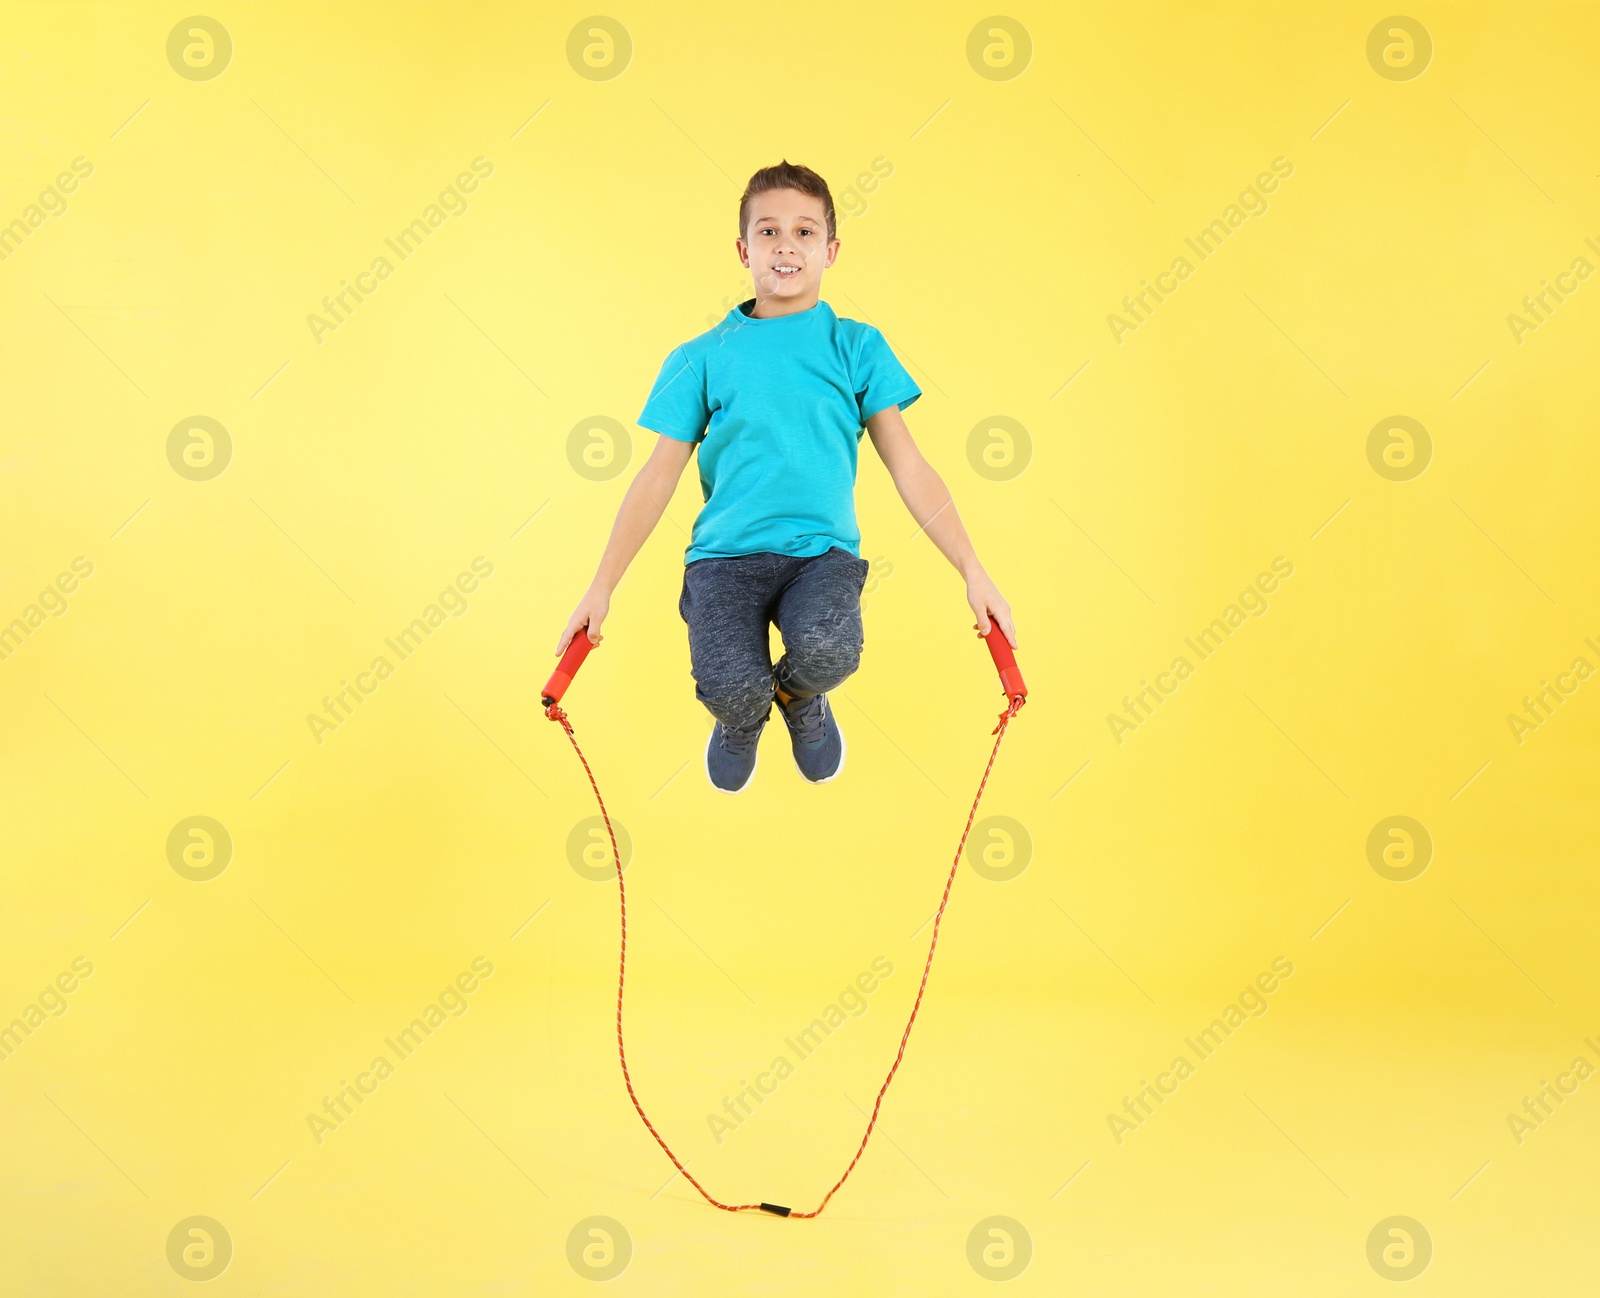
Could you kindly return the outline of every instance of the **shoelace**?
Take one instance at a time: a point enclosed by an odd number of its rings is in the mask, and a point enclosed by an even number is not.
[[[762,728],[758,727],[747,735],[742,736],[737,732],[718,722],[721,746],[731,755],[741,757],[747,755],[759,738]]]
[[[820,743],[823,737],[825,725],[825,711],[824,696],[820,694],[797,702],[792,710],[785,708],[785,713],[800,742],[809,745]]]

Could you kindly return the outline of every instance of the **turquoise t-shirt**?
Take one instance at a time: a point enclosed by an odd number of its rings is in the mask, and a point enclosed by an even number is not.
[[[684,562],[765,552],[805,557],[839,546],[859,558],[860,539],[854,500],[859,445],[868,418],[891,405],[910,406],[922,393],[875,326],[836,315],[825,300],[799,313],[764,318],[749,316],[754,297],[732,309],[720,324],[675,348],[666,358],[637,423],[676,440],[696,443],[703,507],[696,518]]]

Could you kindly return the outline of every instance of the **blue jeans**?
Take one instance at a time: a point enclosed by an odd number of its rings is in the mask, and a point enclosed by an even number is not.
[[[832,690],[857,670],[864,641],[860,601],[871,563],[837,546],[815,556],[801,557],[765,552],[733,557],[699,559],[685,566],[678,611],[688,627],[692,669],[698,698],[717,720],[730,729],[751,730],[767,718],[774,698],[774,677],[787,693],[802,698]],[[769,625],[777,624],[786,648],[774,670],[769,647]]]

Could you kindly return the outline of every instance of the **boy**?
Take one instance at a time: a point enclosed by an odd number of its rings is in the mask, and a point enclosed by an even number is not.
[[[922,394],[875,327],[836,315],[819,296],[823,270],[833,265],[839,249],[831,191],[817,172],[785,161],[754,173],[741,200],[736,251],[752,276],[756,296],[731,310],[720,324],[671,351],[637,422],[660,435],[652,454],[628,488],[593,583],[574,610],[555,652],[559,655],[582,627],[597,646],[612,590],[655,526],[697,444],[704,506],[694,523],[678,606],[688,631],[696,696],[715,718],[704,756],[712,787],[735,794],[747,787],[755,770],[757,741],[776,699],[789,730],[796,768],[810,783],[828,783],[844,768],[845,740],[826,695],[856,671],[863,642],[860,598],[870,566],[860,555],[854,504],[858,442],[868,431],[909,511],[965,579],[979,634],[988,634],[991,616],[1017,648],[1010,608],[979,562],[942,480],[913,442],[900,413]],[[776,666],[771,662],[768,627],[777,624],[786,649]]]

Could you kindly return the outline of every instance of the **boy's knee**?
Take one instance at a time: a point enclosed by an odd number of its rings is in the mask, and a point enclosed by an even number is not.
[[[753,727],[769,714],[773,698],[773,681],[769,674],[758,677],[719,677],[700,682],[697,691],[702,702],[724,725],[744,729]]]
[[[797,644],[786,649],[790,678],[803,680],[821,693],[834,688],[858,670],[860,663],[861,647],[859,643],[825,639],[807,640],[802,638]]]

